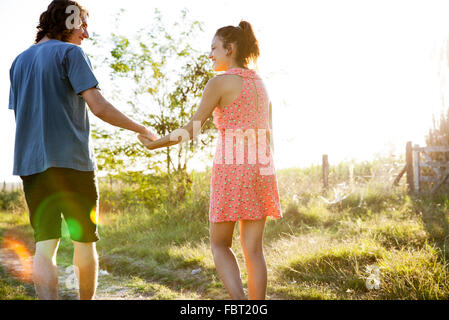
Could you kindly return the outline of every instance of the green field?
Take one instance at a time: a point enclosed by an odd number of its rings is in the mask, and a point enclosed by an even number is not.
[[[278,221],[268,219],[264,241],[268,272],[267,299],[449,299],[449,249],[449,198],[445,195],[430,197],[413,197],[407,194],[403,180],[398,187],[392,187],[392,181],[399,165],[390,170],[391,161],[356,164],[353,179],[349,179],[346,164],[331,168],[330,183],[335,189],[325,193],[321,190],[320,167],[277,171],[284,218]],[[101,239],[98,243],[101,271],[97,298],[102,299],[229,299],[215,269],[208,239],[208,213],[209,175],[205,173],[192,174],[192,190],[184,201],[173,204],[162,201],[150,207],[140,204],[112,209],[110,199],[120,199],[120,191],[109,190],[106,184],[101,186],[104,208],[101,213],[100,228]],[[32,235],[24,208],[18,207],[0,212],[0,238],[13,235],[23,241],[32,253]],[[0,299],[36,299],[32,284],[16,279],[5,267],[0,266]],[[73,298],[74,292],[64,288],[64,269],[71,265],[72,246],[66,235],[62,240],[58,261],[61,270],[60,287],[66,300]],[[246,271],[237,227],[233,247],[239,261],[245,287],[247,280]],[[367,279],[373,273],[369,270],[378,270],[378,288],[367,289]],[[332,204],[327,203],[339,195],[343,199]]]

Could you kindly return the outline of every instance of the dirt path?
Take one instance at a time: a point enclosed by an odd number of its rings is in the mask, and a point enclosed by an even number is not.
[[[128,279],[114,276],[103,270],[99,270],[98,283],[96,294],[96,300],[141,300],[150,299],[150,297],[146,297],[138,294],[131,288],[125,285]],[[31,274],[32,258],[23,256],[12,250],[2,248],[0,251],[0,264],[6,271],[8,275],[17,279],[26,284],[32,285]],[[76,277],[73,266],[64,267],[59,265],[58,270],[60,297],[63,300],[75,300],[79,299],[78,294],[78,286]]]
[[[98,283],[96,294],[96,300],[127,300],[144,299],[144,297],[135,294],[131,288],[125,287],[123,285],[125,279],[113,276],[104,270],[99,270]],[[58,268],[60,296],[62,300],[74,300],[78,299],[78,288],[77,281],[73,266],[70,266],[65,268],[61,267]]]

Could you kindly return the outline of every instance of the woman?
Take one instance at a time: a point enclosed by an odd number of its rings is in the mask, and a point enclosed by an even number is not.
[[[215,71],[224,71],[224,73],[213,78],[206,85],[199,108],[187,125],[156,141],[151,142],[143,136],[138,135],[140,140],[149,150],[174,145],[186,137],[193,138],[194,124],[203,124],[213,114],[215,124],[219,131],[218,139],[212,172],[209,219],[210,223],[210,240],[215,264],[219,275],[232,299],[246,299],[243,289],[238,262],[231,248],[234,228],[236,221],[240,221],[240,236],[248,272],[248,290],[250,299],[265,299],[267,283],[267,271],[262,244],[263,235],[266,217],[282,218],[277,184],[270,147],[272,143],[271,132],[272,127],[271,108],[267,92],[262,81],[255,71],[248,69],[249,64],[256,61],[259,55],[259,45],[249,22],[241,21],[238,27],[228,26],[218,29],[213,39],[209,58],[213,61]]]

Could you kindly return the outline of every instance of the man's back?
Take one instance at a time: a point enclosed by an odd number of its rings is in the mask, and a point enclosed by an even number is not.
[[[88,115],[84,99],[79,94],[83,91],[98,85],[88,58],[79,46],[56,40],[50,40],[32,46],[17,57],[10,70],[11,86],[9,108],[15,110],[16,120],[16,132],[14,170],[15,175],[26,176],[45,171],[49,167],[57,167],[70,168],[82,171],[91,171],[95,169],[94,158],[89,142],[90,130]]]
[[[74,246],[73,261],[79,276],[79,296],[81,300],[93,299],[97,285],[98,259],[95,242],[99,240],[98,227],[99,201],[98,186],[93,155],[89,141],[90,131],[86,103],[94,115],[106,122],[117,127],[135,132],[151,141],[158,138],[145,127],[135,122],[117,109],[102,96],[88,58],[79,46],[89,37],[87,19],[89,14],[85,8],[74,0],[53,0],[40,16],[35,44],[16,58],[10,70],[11,84],[9,108],[16,112],[16,128],[14,174],[21,176],[25,198],[29,211],[29,220],[34,233],[36,248],[33,260],[33,281],[39,299],[58,299],[59,295],[56,256],[62,235],[61,228],[64,219]]]

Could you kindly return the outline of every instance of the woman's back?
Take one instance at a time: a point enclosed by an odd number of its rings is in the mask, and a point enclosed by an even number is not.
[[[251,129],[269,129],[269,99],[267,91],[261,78],[253,70],[237,68],[232,68],[222,75],[239,75],[242,79],[240,92],[233,101],[220,107],[215,108],[213,114],[215,126],[221,131],[225,129],[240,129],[244,130]]]

